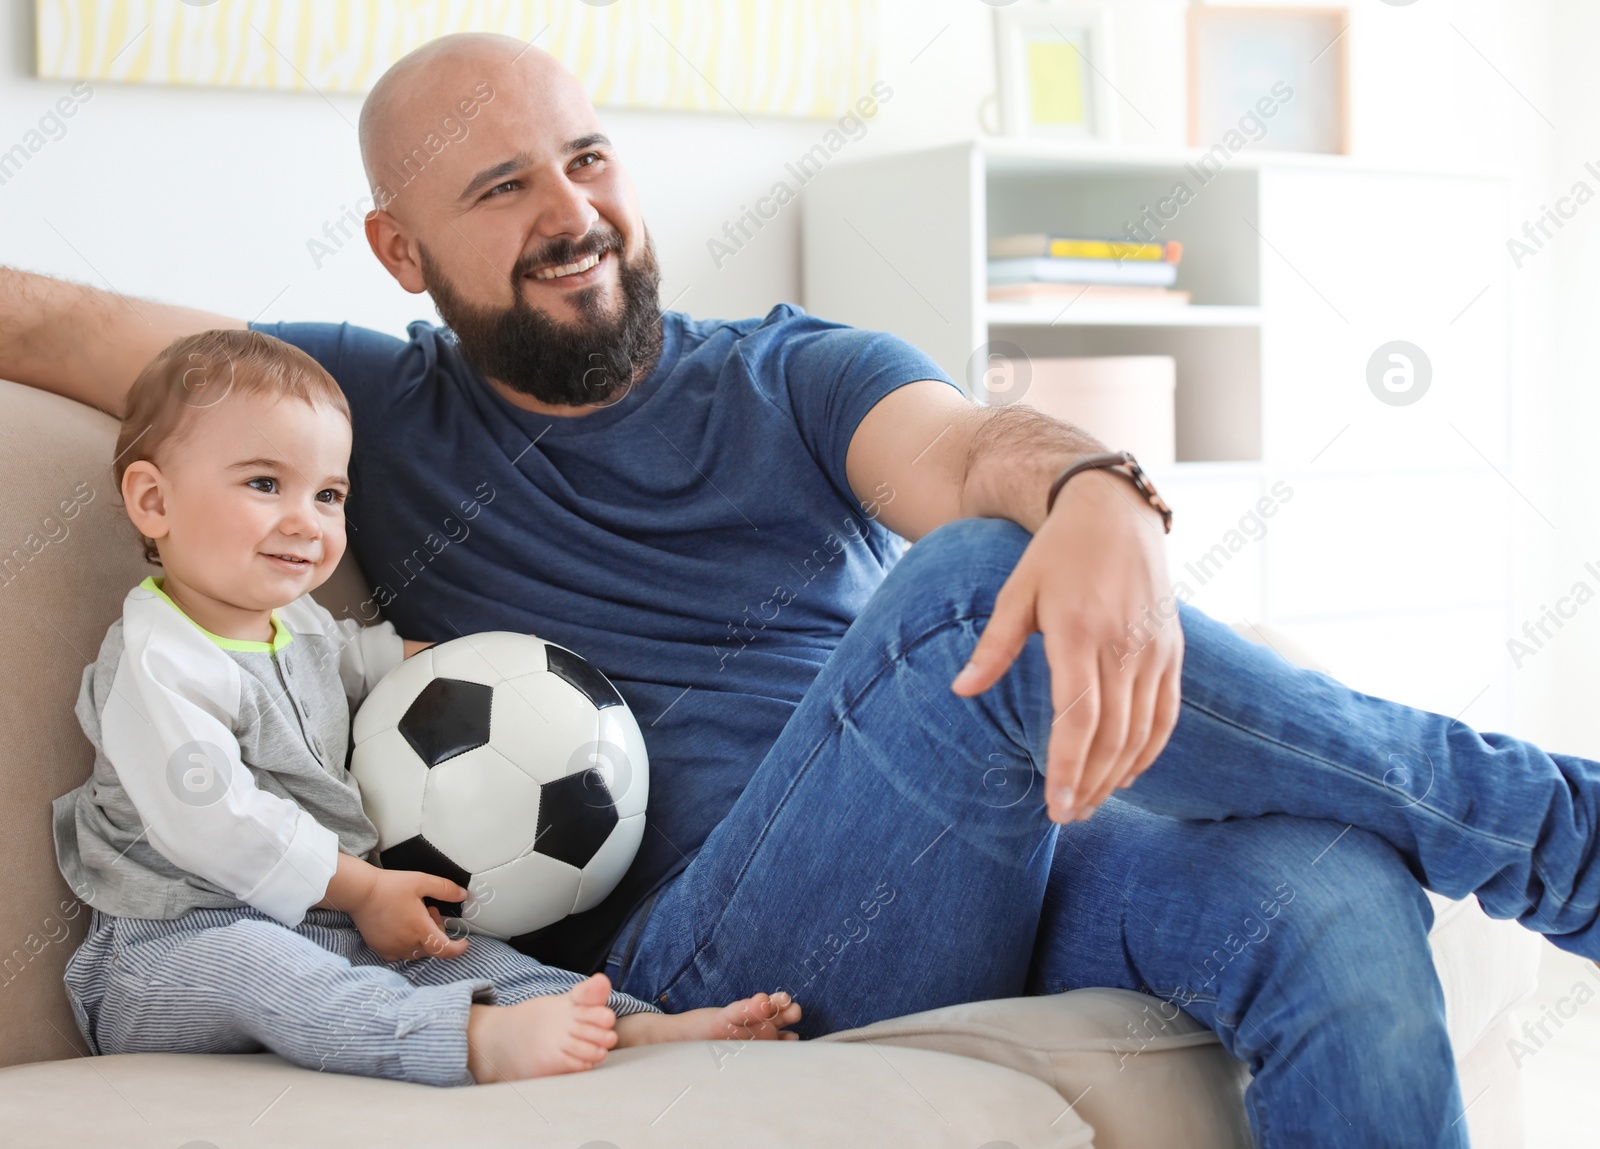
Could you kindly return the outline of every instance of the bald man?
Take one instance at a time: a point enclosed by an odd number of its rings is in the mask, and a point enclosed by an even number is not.
[[[490,629],[530,631],[584,653],[614,681],[644,728],[652,773],[647,828],[631,870],[608,900],[518,944],[547,962],[608,973],[619,988],[676,1012],[781,985],[803,1003],[808,1036],[956,1002],[1105,985],[1150,993],[1153,1012],[1193,1014],[1254,1071],[1246,1103],[1260,1145],[1466,1145],[1465,1123],[1427,936],[1432,914],[1420,883],[1541,929],[1570,951],[1600,957],[1597,765],[1351,692],[1325,676],[1298,670],[1171,597],[1163,557],[1164,506],[1136,467],[1081,432],[1023,408],[978,408],[927,357],[898,339],[818,320],[787,304],[735,323],[659,311],[657,266],[631,179],[576,79],[547,54],[511,39],[472,35],[437,40],[395,64],[368,97],[359,134],[376,207],[365,220],[369,246],[402,287],[431,295],[446,327],[414,322],[403,339],[331,323],[257,324],[315,356],[342,385],[354,414],[350,546],[374,593],[362,612],[427,641]],[[0,277],[0,374],[117,411],[139,366],[175,336],[239,322],[9,271]]]

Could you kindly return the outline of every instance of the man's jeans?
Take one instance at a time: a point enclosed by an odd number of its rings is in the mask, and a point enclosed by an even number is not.
[[[967,519],[946,525],[912,546],[852,625],[741,796],[686,869],[630,918],[606,968],[619,988],[674,1012],[784,987],[804,1005],[806,1037],[958,1002],[1106,985],[1145,992],[1186,1009],[1255,1072],[1246,1102],[1259,1146],[1465,1146],[1468,1138],[1427,937],[1433,915],[1418,883],[1455,898],[1475,892],[1490,915],[1521,920],[1572,952],[1599,957],[1597,831],[1600,766],[1352,692],[1325,675],[1298,669],[1189,607],[1179,617],[1186,641],[1182,714],[1167,749],[1147,772],[1085,822],[1056,827],[1045,815],[1040,774],[1052,716],[1047,663],[1038,634],[998,684],[973,700],[949,691],[1030,535],[1007,520]]]

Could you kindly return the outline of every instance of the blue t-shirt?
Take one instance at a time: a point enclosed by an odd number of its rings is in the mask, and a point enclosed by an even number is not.
[[[911,381],[949,378],[928,357],[897,338],[823,321],[781,304],[760,320],[699,320],[665,311],[661,360],[648,378],[617,402],[579,417],[547,417],[511,405],[465,362],[448,330],[420,321],[409,326],[409,342],[350,325],[299,323],[253,325],[309,352],[339,381],[354,415],[348,543],[375,596],[362,613],[381,612],[407,638],[442,641],[486,629],[529,632],[571,648],[599,667],[615,684],[639,721],[649,753],[650,789],[644,840],[629,873],[603,905],[519,940],[519,947],[550,963],[582,971],[598,969],[619,926],[641,898],[684,866],[741,793],[836,644],[907,545],[874,517],[893,492],[853,494],[846,479],[846,451],[859,421],[885,394]]]

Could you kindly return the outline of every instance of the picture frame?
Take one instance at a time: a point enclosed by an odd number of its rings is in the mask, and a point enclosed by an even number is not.
[[[1113,81],[1112,20],[1107,6],[1077,3],[1039,3],[996,9],[994,26],[997,52],[997,87],[1002,132],[1009,136],[1115,142],[1119,130]]]
[[[1251,141],[1256,149],[1348,155],[1350,151],[1349,70],[1350,9],[1342,7],[1280,8],[1194,6],[1188,12],[1188,142],[1191,147],[1207,148],[1240,131],[1240,124],[1263,125],[1262,137]],[[1271,107],[1271,122],[1263,121],[1264,112],[1252,114],[1256,106]]]

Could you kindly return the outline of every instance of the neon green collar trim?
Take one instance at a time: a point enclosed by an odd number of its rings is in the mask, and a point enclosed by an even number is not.
[[[217,635],[203,628],[186,614],[162,589],[162,583],[154,576],[147,576],[139,587],[155,592],[182,617],[220,648],[231,651],[276,653],[291,643],[294,637],[292,633],[279,617],[275,609],[271,615],[274,631],[272,642],[234,639]]]

